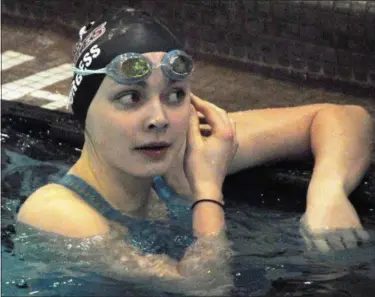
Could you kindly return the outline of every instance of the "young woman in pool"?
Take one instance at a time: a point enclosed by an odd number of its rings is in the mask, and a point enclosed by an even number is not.
[[[361,107],[326,104],[227,113],[216,106],[190,93],[189,77],[193,67],[192,61],[168,29],[149,16],[137,10],[123,9],[110,16],[106,16],[81,30],[75,53],[75,74],[70,95],[74,113],[85,127],[85,141],[81,156],[60,183],[47,185],[39,189],[28,198],[19,211],[18,218],[19,226],[25,226],[70,238],[98,238],[117,228],[126,228],[131,235],[128,242],[118,241],[114,253],[107,252],[120,262],[132,261],[140,274],[163,276],[172,279],[200,277],[209,271],[224,269],[228,253],[228,245],[225,238],[224,205],[221,189],[225,175],[269,161],[306,156],[312,153],[315,159],[314,171],[308,190],[304,223],[311,235],[331,230],[353,228],[359,232],[355,234],[365,240],[367,236],[348,197],[358,184],[370,163],[372,126],[370,115]],[[329,248],[326,241],[317,240],[317,247],[323,250]],[[200,126],[197,114],[201,113],[208,125]],[[200,131],[209,127],[210,136],[202,137]],[[356,240],[352,239],[346,246],[354,245]],[[179,198],[171,189],[179,193]]]

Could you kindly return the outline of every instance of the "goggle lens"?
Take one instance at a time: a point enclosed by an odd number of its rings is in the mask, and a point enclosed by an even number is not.
[[[120,67],[121,68],[121,72],[125,77],[133,79],[134,78],[139,78],[143,77],[148,74],[151,70],[150,66],[147,60],[143,58],[137,57],[133,58],[131,58],[123,62],[122,63]]]
[[[175,72],[182,75],[190,73],[193,67],[192,60],[187,57],[182,55],[178,55],[178,56],[173,57],[170,62],[172,69]]]

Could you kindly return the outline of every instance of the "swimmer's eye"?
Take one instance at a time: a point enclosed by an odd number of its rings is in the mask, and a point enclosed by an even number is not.
[[[182,89],[176,89],[178,90],[173,90],[168,96],[168,103],[174,104],[178,104],[182,102],[184,99],[186,95],[186,92]]]
[[[116,96],[115,99],[117,101],[123,105],[134,105],[138,103],[141,99],[140,93],[132,91],[134,92],[128,92],[122,93]]]

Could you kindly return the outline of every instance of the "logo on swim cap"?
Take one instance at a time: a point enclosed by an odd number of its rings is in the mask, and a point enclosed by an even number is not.
[[[81,42],[88,31],[95,23],[94,21],[90,22],[89,24],[82,27],[79,32],[79,41]]]
[[[106,32],[106,27],[105,27],[107,22],[104,22],[97,27],[91,32],[82,40],[77,43],[73,53],[73,63],[76,64],[76,63],[83,52],[93,43],[99,38]],[[82,39],[83,35],[85,34],[86,26],[80,29],[80,39]]]

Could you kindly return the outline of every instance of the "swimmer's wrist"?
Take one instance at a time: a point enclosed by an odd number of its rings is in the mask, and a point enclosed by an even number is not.
[[[209,190],[211,191],[205,190],[207,191],[203,191],[195,192],[194,198],[194,202],[207,199],[218,201],[220,203],[224,204],[224,199],[221,190]]]
[[[196,198],[195,202],[193,202],[191,206],[191,210],[193,215],[193,228],[195,236],[200,237],[215,234],[222,231],[225,226],[225,216],[223,196],[221,192],[217,193],[209,192],[204,193],[206,196],[201,195]],[[211,218],[208,221],[207,218]]]
[[[333,180],[331,179],[325,180],[321,178],[312,178],[309,185],[307,195],[307,208],[315,207],[319,207],[319,208],[323,205],[332,205],[339,203],[348,199],[348,195],[345,191],[343,184],[340,180]]]
[[[200,200],[196,200],[191,206],[191,210],[195,210],[194,209],[198,204],[203,203],[210,203],[215,204],[220,207],[221,207],[224,212],[224,203],[223,201],[219,201],[214,199],[198,199]]]

